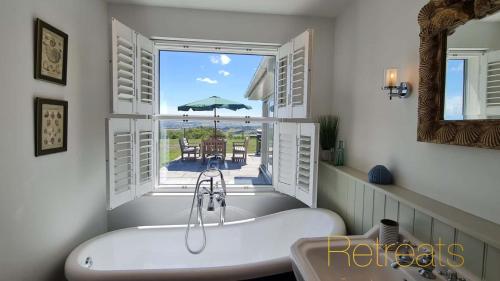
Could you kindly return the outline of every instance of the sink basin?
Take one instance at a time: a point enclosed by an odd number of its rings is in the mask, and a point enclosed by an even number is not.
[[[373,228],[363,236],[357,236],[322,238],[307,238],[298,240],[291,248],[291,256],[293,269],[297,280],[302,281],[422,281],[430,281],[418,273],[419,268],[415,266],[400,266],[396,268],[390,266],[396,260],[394,252],[388,251],[384,251],[380,246],[375,244],[375,241],[378,236],[378,225]],[[400,231],[400,238],[403,240],[408,240],[417,245],[421,244],[420,242],[403,230]],[[437,273],[444,267],[433,270],[436,278],[432,280],[440,281],[446,281],[446,278]],[[467,278],[467,280],[476,280],[473,278]],[[461,271],[461,276],[464,276]]]
[[[417,279],[409,271],[400,269],[393,269],[390,265],[393,260],[388,258],[386,262],[384,252],[373,246],[374,241],[369,239],[352,239],[349,249],[346,251],[346,240],[342,240],[330,241],[330,248],[328,248],[328,238],[319,238],[317,239],[301,239],[292,247],[292,257],[295,275],[299,281],[305,280],[310,281],[387,281],[391,280],[410,281],[419,281],[423,279]],[[359,247],[355,250],[356,255],[367,255],[365,256],[357,256],[353,261],[353,249],[357,246]],[[330,254],[330,264],[328,264],[328,251],[338,251]],[[344,250],[346,253],[339,253]]]

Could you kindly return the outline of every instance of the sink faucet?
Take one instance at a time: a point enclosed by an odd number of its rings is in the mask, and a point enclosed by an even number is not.
[[[459,279],[458,274],[456,271],[449,269],[443,269],[439,271],[440,275],[441,275],[445,276],[447,281],[466,281],[466,279],[464,278],[460,278]]]
[[[396,254],[397,261],[391,263],[391,267],[397,269],[395,268],[399,268],[399,266],[409,266],[414,265],[415,261],[413,257],[414,256],[409,255],[409,249],[412,248],[412,250],[415,246],[409,240],[405,240],[402,245],[400,254]]]
[[[425,254],[422,257],[417,260],[417,265],[419,268],[418,273],[425,278],[430,279],[436,279],[436,277],[433,271],[435,269],[434,260],[434,255],[430,252],[427,250],[424,251]]]

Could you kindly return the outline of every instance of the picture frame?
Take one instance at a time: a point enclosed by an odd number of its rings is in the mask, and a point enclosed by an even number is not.
[[[34,104],[35,106],[35,156],[38,156],[67,151],[68,116],[68,102],[63,100],[55,100],[43,98],[35,98]]]
[[[38,18],[35,21],[35,49],[34,78],[36,79],[43,80],[61,85],[66,85],[67,81],[67,66],[68,44],[68,35]]]

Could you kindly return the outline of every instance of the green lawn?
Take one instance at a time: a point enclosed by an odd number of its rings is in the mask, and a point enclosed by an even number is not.
[[[181,155],[179,143],[179,139],[160,139],[160,145],[159,149],[160,157],[160,165],[162,166],[180,157]],[[248,148],[248,153],[253,155],[256,151],[256,146],[257,142],[255,137],[251,137],[249,141]],[[241,139],[228,139],[226,146],[226,153],[228,154],[232,153],[233,143],[238,142],[244,141]],[[201,139],[189,139],[190,145],[197,145],[201,143]]]

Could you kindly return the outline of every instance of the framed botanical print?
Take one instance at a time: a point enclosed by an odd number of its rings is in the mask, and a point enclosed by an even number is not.
[[[66,85],[67,77],[67,63],[68,41],[68,35],[43,21],[36,18],[35,25],[35,79],[39,79],[48,81],[63,85]]]
[[[35,98],[35,156],[43,155],[60,152],[67,151],[68,111],[68,105],[67,101],[55,100],[40,98]]]

